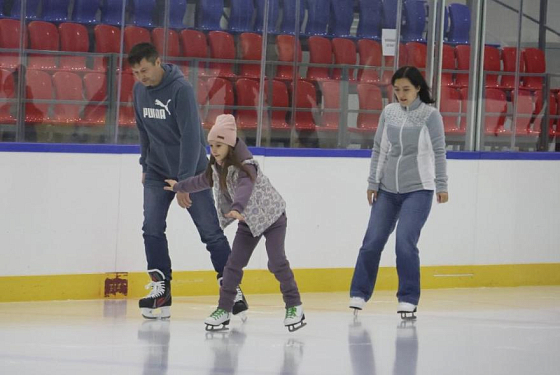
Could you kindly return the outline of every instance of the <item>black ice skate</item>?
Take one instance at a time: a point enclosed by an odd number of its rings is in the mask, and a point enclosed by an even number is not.
[[[397,313],[401,314],[401,319],[406,320],[413,320],[417,319],[415,314],[417,310],[417,306],[410,303],[404,302],[399,302]]]
[[[223,309],[217,308],[209,317],[204,320],[204,322],[206,325],[206,331],[221,331],[228,330],[228,326],[230,321],[231,314]]]
[[[304,322],[305,316],[303,312],[302,304],[298,306],[290,307],[286,308],[286,315],[284,321],[284,325],[288,328],[289,332],[293,332],[298,330],[308,324]]]
[[[166,279],[163,273],[157,269],[147,271],[153,281],[146,285],[146,289],[152,289],[150,293],[139,301],[139,307],[144,318],[149,319],[166,319],[170,317],[170,307],[172,303],[170,280]]]
[[[233,315],[238,315],[244,323],[247,319],[247,317],[245,311],[249,309],[248,304],[246,299],[242,291],[238,285],[237,289],[237,293],[235,298],[233,308],[233,312],[232,310]]]

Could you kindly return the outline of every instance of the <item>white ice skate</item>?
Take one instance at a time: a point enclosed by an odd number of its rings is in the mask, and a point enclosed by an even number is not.
[[[244,323],[247,319],[246,311],[249,308],[248,303],[240,287],[237,285],[236,292],[232,313],[235,316],[239,316]],[[223,276],[218,279],[218,284],[220,287],[222,286]]]
[[[416,318],[415,314],[417,310],[417,306],[413,304],[405,302],[399,302],[397,312],[402,316],[400,317],[404,320],[412,320],[416,319]]]
[[[306,324],[304,321],[305,317],[302,305],[291,307],[286,308],[286,315],[284,321],[284,325],[288,328],[289,332],[293,332],[305,326]]]
[[[217,308],[209,317],[204,320],[204,322],[206,325],[206,331],[218,331],[227,330],[230,322],[231,313],[228,312],[221,308]]]
[[[354,309],[354,315],[357,316],[358,312],[358,311],[362,310],[366,303],[364,299],[360,297],[352,297],[350,298],[349,307],[353,309]]]

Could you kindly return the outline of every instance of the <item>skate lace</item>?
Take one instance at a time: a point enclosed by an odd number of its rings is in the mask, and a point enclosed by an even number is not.
[[[147,298],[153,298],[162,296],[165,292],[165,286],[164,281],[153,282],[153,281],[145,285],[145,289],[148,289],[152,288],[152,289]]]
[[[297,311],[296,307],[289,307],[291,308],[287,308],[286,313],[286,317],[287,319],[291,318],[295,318],[297,315]]]
[[[243,294],[240,288],[238,286],[237,289],[237,293],[235,298],[235,302],[240,301],[243,299]]]
[[[224,309],[218,308],[210,315],[210,317],[217,320],[218,319],[223,315],[227,313]]]

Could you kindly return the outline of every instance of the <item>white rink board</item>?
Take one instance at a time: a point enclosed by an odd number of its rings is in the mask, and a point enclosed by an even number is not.
[[[0,276],[145,271],[145,262],[142,235],[142,202],[141,171],[136,154],[102,154],[0,152],[0,195],[0,231],[1,235]],[[560,202],[560,161],[492,160],[452,160],[448,161],[450,203],[443,205],[435,203],[419,243],[422,265],[459,265],[560,263],[560,232],[559,228]],[[286,250],[293,268],[330,268],[353,267],[367,224],[369,211],[365,193],[369,162],[367,158],[309,157],[258,157],[264,171],[287,201],[288,226]],[[212,270],[209,257],[188,214],[173,202],[168,221],[168,234],[174,271]],[[249,269],[267,269],[267,258],[262,241],[249,264]],[[394,237],[392,235],[382,258],[382,266],[394,265]],[[226,229],[229,240],[233,240],[236,224]]]

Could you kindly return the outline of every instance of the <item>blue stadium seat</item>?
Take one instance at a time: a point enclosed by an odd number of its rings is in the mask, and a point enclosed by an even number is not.
[[[330,11],[329,34],[335,37],[347,38],[351,37],[350,30],[353,22],[354,14],[354,8],[353,10],[354,0],[330,0]]]
[[[269,33],[276,33],[276,27],[279,15],[279,0],[269,0],[268,22],[268,26],[267,28]],[[261,33],[263,30],[265,2],[266,0],[256,0],[256,12],[255,26],[254,30],[258,33]]]
[[[252,24],[252,19],[254,8],[253,4],[253,0],[231,0],[231,11],[229,19],[228,28],[231,32],[244,32],[253,31]]]
[[[283,0],[283,14],[282,21],[280,29],[280,34],[295,34],[296,18],[296,0]],[[299,17],[300,25],[300,32],[301,30],[301,26],[304,20],[304,1],[300,1]]]
[[[135,26],[152,28],[156,26],[153,21],[153,15],[156,3],[156,0],[132,0],[128,3],[132,5],[129,9],[129,14],[131,22]]]
[[[84,0],[74,0],[73,14],[72,18],[74,22],[85,24],[98,24],[99,22],[96,17],[96,14],[99,9],[100,5],[98,1]]]
[[[120,26],[122,22],[123,9],[123,5],[122,0],[103,0],[101,7],[101,23],[109,25]]]
[[[42,11],[42,18],[44,21],[55,22],[64,22],[68,21],[68,9],[70,0],[43,0]]]
[[[382,4],[381,0],[360,0],[359,5],[359,21],[357,31],[357,38],[365,38],[379,40],[381,39]]]
[[[185,26],[183,22],[187,7],[187,0],[170,0],[169,27],[174,28],[183,29]]]
[[[197,3],[196,16],[196,25],[198,29],[207,30],[221,30],[220,23],[224,7],[224,0],[205,0]]]
[[[31,20],[39,20],[38,13],[38,9],[40,0],[27,0],[26,5],[26,19]],[[11,18],[21,18],[21,0],[14,0],[11,10]]]
[[[461,4],[450,4],[448,8],[449,12],[450,22],[450,27],[448,35],[448,42],[455,44],[469,44],[469,36],[471,21],[470,16],[470,12],[469,8],[465,5]]]
[[[403,42],[424,42],[426,41],[423,35],[426,23],[426,2],[423,0],[409,0],[404,3],[403,12],[404,25],[403,25],[401,37]]]
[[[382,5],[383,15],[383,19],[382,28],[389,29],[396,29],[397,21],[396,23],[397,11],[397,0],[383,0]]]
[[[305,1],[308,14],[307,23],[305,30],[305,34],[308,35],[327,36],[327,26],[329,19],[330,0],[307,0]]]

